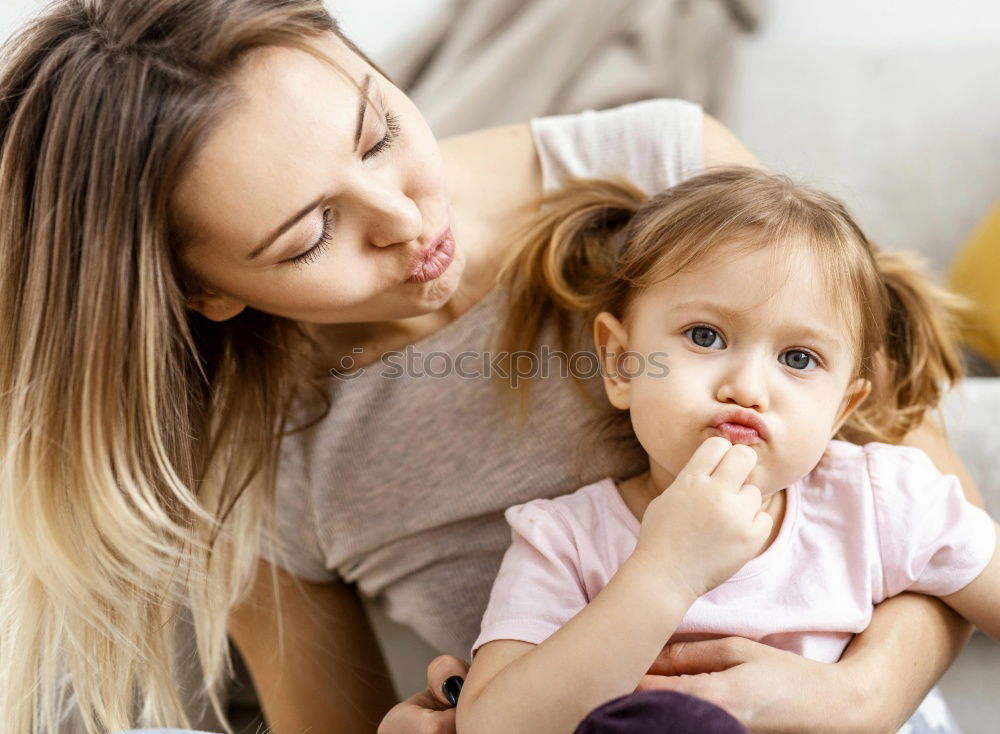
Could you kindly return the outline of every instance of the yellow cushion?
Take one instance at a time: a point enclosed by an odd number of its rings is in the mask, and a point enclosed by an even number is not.
[[[998,203],[984,221],[979,225],[953,263],[950,276],[950,285],[952,289],[968,297],[975,305],[975,310],[963,329],[963,336],[968,344],[979,353],[1000,365],[1000,203]]]

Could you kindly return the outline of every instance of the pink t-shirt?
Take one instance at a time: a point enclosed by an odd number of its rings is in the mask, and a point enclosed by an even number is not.
[[[746,563],[731,579],[696,600],[670,640],[695,640],[738,635],[824,662],[836,662],[853,635],[869,625],[874,605],[907,589],[942,597],[962,589],[986,567],[996,548],[995,524],[984,511],[966,502],[956,476],[941,475],[923,451],[878,443],[861,446],[832,440],[817,468],[787,489],[786,513],[776,539],[764,553]],[[512,543],[502,561],[473,651],[491,640],[510,639],[539,644],[574,616],[601,591],[634,549],[641,525],[622,500],[612,479],[605,479],[558,498],[536,500],[509,508],[505,516],[512,529]]]

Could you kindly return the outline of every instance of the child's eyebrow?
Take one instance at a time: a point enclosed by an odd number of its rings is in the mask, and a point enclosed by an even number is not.
[[[803,325],[793,325],[788,328],[788,331],[792,332],[797,336],[801,335],[808,340],[830,346],[840,346],[844,340],[823,330],[819,330]]]
[[[706,310],[714,312],[729,320],[733,321],[738,320],[748,313],[747,311],[734,309],[729,308],[710,301],[687,301],[672,307],[676,310]]]

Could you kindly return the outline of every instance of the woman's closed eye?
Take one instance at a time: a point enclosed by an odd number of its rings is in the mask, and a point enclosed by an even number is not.
[[[400,131],[399,119],[391,110],[386,109],[384,115],[384,123],[386,131],[382,139],[362,155],[362,160],[366,161],[384,152],[390,148],[398,136]]]
[[[330,220],[330,210],[326,209],[323,214],[322,232],[318,240],[304,252],[285,261],[297,265],[302,265],[314,262],[330,243],[332,236]],[[398,117],[388,108],[385,112],[385,127],[386,131],[383,137],[362,156],[363,161],[369,160],[388,150],[399,135],[400,129]]]
[[[298,265],[303,265],[313,262],[327,247],[332,239],[332,234],[330,222],[330,209],[325,209],[323,213],[322,230],[319,239],[308,249],[304,252],[286,261]]]

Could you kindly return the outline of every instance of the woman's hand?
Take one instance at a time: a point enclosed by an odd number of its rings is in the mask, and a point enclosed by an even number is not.
[[[378,734],[454,734],[456,730],[455,717],[456,713],[455,702],[449,700],[444,687],[446,681],[456,676],[464,680],[469,668],[468,663],[452,656],[443,655],[432,660],[427,669],[427,689],[399,703],[388,712],[378,728]],[[454,694],[455,685],[451,682],[449,689]]]
[[[845,663],[831,664],[821,663],[744,638],[732,637],[715,640],[672,643],[666,646],[639,684],[637,690],[667,689],[698,696],[725,708],[753,733],[860,731],[865,730],[853,716],[861,707],[863,695]]]

